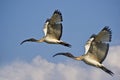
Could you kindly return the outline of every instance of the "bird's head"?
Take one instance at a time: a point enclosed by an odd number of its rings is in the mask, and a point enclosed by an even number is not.
[[[23,41],[20,43],[21,45],[25,42],[35,42],[39,41],[33,38],[29,38],[31,39],[27,39]]]
[[[68,52],[66,53],[58,53],[52,56],[54,57],[58,55],[63,55],[71,58],[75,58],[76,57],[72,55],[72,54]]]

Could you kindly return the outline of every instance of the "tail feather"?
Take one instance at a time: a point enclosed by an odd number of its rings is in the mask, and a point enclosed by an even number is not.
[[[71,47],[71,45],[65,42],[60,42],[59,44],[69,47]]]
[[[105,67],[103,66],[99,68],[103,69],[102,70],[106,72],[112,76],[114,75],[114,73]]]

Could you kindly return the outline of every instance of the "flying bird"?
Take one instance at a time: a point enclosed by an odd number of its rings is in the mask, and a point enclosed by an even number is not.
[[[106,72],[112,76],[115,74],[110,70],[105,67],[102,63],[106,57],[108,53],[109,45],[109,43],[111,40],[112,33],[110,28],[106,26],[97,34],[98,35],[93,34],[86,43],[85,48],[85,54],[81,55],[82,56],[75,57],[75,56],[68,52],[64,52],[58,53],[52,56],[54,57],[58,55],[63,55],[73,59],[76,60],[80,61],[80,60],[85,62],[87,64],[101,69]]]
[[[65,42],[61,40],[60,41],[62,34],[62,28],[63,30],[62,21],[63,21],[61,12],[59,10],[55,10],[53,14],[50,19],[47,19],[44,25],[43,31],[45,36],[44,36],[40,39],[38,40],[33,38],[27,39],[21,42],[22,45],[24,42],[36,42],[40,43],[41,42],[45,42],[51,44],[60,44],[64,46],[71,47],[71,45],[70,44]]]

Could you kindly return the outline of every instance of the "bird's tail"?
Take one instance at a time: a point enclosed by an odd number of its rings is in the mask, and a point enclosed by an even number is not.
[[[103,66],[99,67],[104,71],[111,75],[112,77],[114,74],[114,73],[105,67]]]
[[[65,42],[60,42],[59,44],[69,47],[71,47],[71,45]]]

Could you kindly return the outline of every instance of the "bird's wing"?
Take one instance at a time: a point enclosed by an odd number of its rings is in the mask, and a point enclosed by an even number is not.
[[[51,20],[51,23],[58,23],[63,21],[62,17],[62,13],[58,10],[55,10],[50,20]]]
[[[62,18],[62,13],[61,15],[60,11],[56,10],[55,11],[50,19],[46,19],[48,20],[46,21],[43,31],[44,29],[45,36],[50,37],[48,38],[53,38],[59,40],[60,40],[60,39],[62,35],[62,22],[61,24]]]
[[[61,23],[59,24],[48,24],[47,29],[46,27],[47,32],[46,30],[47,34],[46,35],[47,37],[55,39],[60,40],[60,39],[62,35],[62,24]],[[44,30],[45,30],[45,29],[44,28]]]
[[[87,54],[87,53],[90,48],[91,44],[94,39],[94,35],[95,37],[94,33],[86,43],[85,46],[85,54]]]
[[[97,36],[96,34],[95,40],[96,42],[100,41],[101,42],[110,42],[111,40],[111,35],[112,33],[109,27],[107,26],[105,26],[98,34]]]
[[[51,19],[47,19],[44,25],[43,31],[46,37],[47,34],[49,21]]]
[[[97,59],[101,64],[103,62],[107,55],[109,48],[109,44],[107,43],[95,42],[93,41],[88,52],[94,55],[94,57],[95,55]]]
[[[109,46],[109,44],[105,42],[110,42],[111,40],[111,34],[112,36],[111,31],[108,27],[104,27],[98,34],[98,35],[93,36],[94,38],[94,40],[92,41],[88,51],[90,53],[97,57],[99,62],[102,63],[106,57],[108,52]]]

